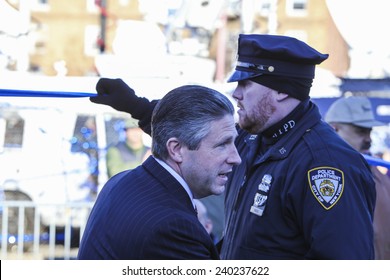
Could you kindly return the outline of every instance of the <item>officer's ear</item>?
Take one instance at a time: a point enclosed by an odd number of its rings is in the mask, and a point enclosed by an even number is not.
[[[284,100],[288,98],[289,96],[288,94],[280,92],[277,92],[276,98],[277,102],[278,100],[279,102]]]

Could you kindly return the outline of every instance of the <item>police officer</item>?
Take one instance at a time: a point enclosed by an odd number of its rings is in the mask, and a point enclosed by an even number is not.
[[[325,60],[329,56],[320,53],[301,41],[286,36],[256,35],[241,35],[239,39],[237,67],[228,82],[239,82],[233,96],[237,101],[240,128],[247,131],[241,133],[237,143],[243,163],[234,170],[227,188],[226,199],[227,226],[220,258],[231,259],[370,259],[374,258],[372,221],[375,196],[375,186],[368,167],[363,157],[340,139],[329,126],[322,121],[317,107],[309,99],[310,89],[315,72],[315,65]]]
[[[239,120],[239,135],[236,144],[243,162],[233,169],[226,187],[226,199],[225,203],[226,221],[225,233],[221,246],[221,259],[374,259],[372,220],[375,201],[375,186],[368,166],[363,156],[345,143],[328,124],[322,121],[318,108],[310,99],[309,94],[315,71],[315,66],[328,58],[303,42],[291,37],[274,35],[240,34],[238,44],[238,59],[236,68],[228,82],[239,82],[232,96],[237,100]],[[119,80],[101,79],[97,85],[97,97],[90,98],[92,102],[109,105],[118,110],[128,112],[135,118],[140,120],[139,125],[147,130],[155,101],[150,102],[144,98],[137,97],[132,89]]]

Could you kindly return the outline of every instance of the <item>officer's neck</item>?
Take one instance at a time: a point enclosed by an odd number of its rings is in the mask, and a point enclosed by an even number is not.
[[[262,133],[263,138],[263,142],[268,145],[275,143],[286,135],[292,130],[296,127],[296,125],[302,118],[305,113],[309,108],[309,98],[303,101],[285,117],[278,122],[267,129]]]

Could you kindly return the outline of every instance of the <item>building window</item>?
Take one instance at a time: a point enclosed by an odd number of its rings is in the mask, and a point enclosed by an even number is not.
[[[306,16],[307,14],[307,8],[308,0],[287,0],[286,3],[286,14],[289,16],[299,16],[297,17]]]
[[[32,11],[47,12],[51,9],[50,8],[49,1],[47,0],[31,0],[30,2],[30,6]]]
[[[45,24],[39,23],[33,23],[33,30],[35,30],[35,31],[32,36],[33,36],[33,40],[35,44],[35,49],[31,52],[34,54],[41,55],[45,55],[47,51],[47,44],[49,36],[49,26]]]
[[[13,148],[17,147],[18,148],[22,146],[24,130],[24,121],[21,117],[17,115],[13,115],[5,119],[4,145],[4,147],[9,148]],[[2,123],[3,123],[4,126],[4,120]]]
[[[269,14],[270,14],[273,2],[276,2],[272,0],[265,0],[263,1],[257,1],[255,2],[256,8],[260,16],[269,16]]]

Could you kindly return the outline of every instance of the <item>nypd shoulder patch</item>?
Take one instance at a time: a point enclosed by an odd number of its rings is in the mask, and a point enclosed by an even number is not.
[[[332,167],[324,166],[312,169],[308,171],[308,179],[311,190],[313,194],[319,203],[327,210],[331,209],[339,200],[343,192],[344,188],[344,172],[338,169]]]

